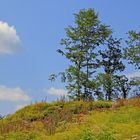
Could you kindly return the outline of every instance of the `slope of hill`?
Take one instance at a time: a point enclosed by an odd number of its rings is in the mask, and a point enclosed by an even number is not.
[[[61,101],[50,104],[43,102],[30,105],[18,111],[13,114],[8,116],[0,121],[0,140],[140,140],[140,98],[125,100],[120,100],[116,102],[97,101],[93,102],[74,101],[68,102]]]

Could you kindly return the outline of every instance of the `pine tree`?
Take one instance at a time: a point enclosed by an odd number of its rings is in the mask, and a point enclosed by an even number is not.
[[[75,22],[76,26],[74,27],[70,26],[66,28],[66,32],[67,38],[61,40],[61,44],[65,46],[65,50],[63,52],[61,49],[57,50],[58,52],[67,58],[70,62],[70,66],[66,69],[65,73],[65,77],[69,77],[67,79],[67,86],[66,86],[71,96],[79,100],[82,99],[87,100],[91,100],[93,96],[92,95],[93,90],[95,85],[93,74],[94,74],[95,70],[98,66],[97,62],[96,61],[97,53],[96,48],[103,44],[107,37],[110,35],[111,31],[108,26],[107,26],[103,24],[98,20],[98,16],[94,11],[93,9],[89,9],[87,10],[82,10],[77,14],[75,14]]]
[[[103,68],[103,73],[99,75],[99,79],[101,79],[101,81],[103,88],[106,93],[106,100],[112,100],[113,96],[117,95],[116,94],[115,89],[117,85],[115,83],[117,76],[117,72],[119,71],[123,71],[125,67],[123,64],[122,59],[121,61],[122,57],[121,47],[120,44],[120,40],[117,39],[112,37],[113,36],[110,36],[107,41],[104,47],[106,48],[104,50],[100,50],[99,53],[101,57],[100,64],[101,68]]]
[[[128,36],[129,34],[129,38],[126,42],[128,46],[128,47],[124,49],[124,54],[125,58],[129,61],[129,63],[134,65],[136,68],[140,69],[140,30],[139,32],[133,31],[129,31]]]

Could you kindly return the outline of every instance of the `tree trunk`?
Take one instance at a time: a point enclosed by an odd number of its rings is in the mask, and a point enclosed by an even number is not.
[[[80,71],[81,67],[79,62],[78,64],[78,70],[77,83],[77,88],[78,96],[78,100],[81,100],[81,93],[80,88],[81,90],[80,81]]]

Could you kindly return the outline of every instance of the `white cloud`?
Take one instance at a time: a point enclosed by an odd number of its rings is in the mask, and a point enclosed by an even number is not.
[[[67,95],[67,91],[65,90],[64,89],[51,87],[51,88],[48,89],[46,88],[43,89],[44,92],[52,95],[61,96]]]
[[[128,78],[135,78],[140,77],[140,71],[137,71],[133,73],[127,75]]]
[[[30,99],[30,97],[24,93],[24,92],[20,87],[12,88],[7,87],[3,85],[0,85],[0,100],[5,101],[29,101]]]
[[[19,104],[16,106],[16,110],[18,110],[23,108],[28,105],[30,104],[26,103],[23,103],[25,104]]]
[[[20,39],[16,32],[16,28],[15,30],[14,26],[12,26],[8,25],[8,23],[0,21],[0,54],[12,54],[20,50],[21,46],[20,48]]]

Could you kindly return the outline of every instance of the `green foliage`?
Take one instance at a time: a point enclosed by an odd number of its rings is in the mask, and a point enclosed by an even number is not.
[[[129,40],[126,41],[126,42],[128,46],[128,47],[124,49],[124,57],[128,60],[130,64],[134,64],[136,68],[140,69],[140,31],[136,32],[137,31],[129,31],[128,36],[129,34]]]
[[[0,140],[42,140],[46,139],[46,136],[40,133],[31,132],[25,131],[26,132],[22,132],[18,131],[20,132],[12,132],[7,135],[6,135],[2,137],[0,137]]]
[[[96,61],[97,53],[96,48],[103,44],[105,40],[109,35],[112,31],[107,26],[103,24],[99,21],[98,16],[93,9],[89,9],[85,10],[80,10],[78,14],[74,14],[75,18],[75,27],[70,26],[66,28],[66,32],[67,38],[65,38],[61,40],[61,44],[65,46],[65,50],[58,49],[57,52],[64,56],[70,61],[70,65],[63,74],[61,72],[62,80],[67,82],[67,86],[66,87],[71,98],[75,100],[79,100],[83,99],[88,101],[93,99],[93,92],[95,88],[94,76],[92,75],[95,73],[95,69],[99,66],[98,65]]]
[[[112,107],[112,102],[93,102],[75,101],[71,101],[67,102],[63,101],[59,101],[51,104],[45,103],[46,102],[37,103],[33,105],[28,106],[18,111],[13,115],[8,116],[0,121],[0,133],[1,133],[5,134],[10,132],[11,130],[16,132],[22,130],[22,131],[27,130],[32,130],[33,127],[36,131],[42,130],[41,131],[48,134],[53,134],[55,133],[58,126],[64,122],[72,122],[73,120],[73,116],[77,114],[83,113],[84,114],[88,114],[88,112],[94,109],[99,108],[108,108]]]
[[[102,132],[98,134],[97,139],[98,140],[116,140],[113,135],[114,134],[109,133],[111,132],[106,131],[102,131]]]
[[[128,59],[129,63],[134,64],[136,68],[140,69],[140,32],[130,31],[129,34],[129,38],[126,42],[128,46],[126,48],[121,46],[121,40],[123,39],[118,39],[113,37],[112,31],[109,26],[102,24],[98,18],[98,14],[92,9],[82,9],[76,14],[74,14],[75,20],[75,26],[69,26],[65,29],[66,31],[66,38],[61,39],[61,45],[64,45],[66,47],[63,49],[58,49],[57,52],[69,60],[69,65],[65,71],[61,72],[57,75],[53,74],[49,77],[49,80],[54,81],[60,75],[62,82],[66,82],[66,86],[70,99],[77,100],[81,100],[90,101],[95,99],[102,100],[114,100],[123,97],[125,100],[128,96],[128,92],[131,90],[132,86],[136,87],[134,92],[136,96],[139,96],[139,92],[140,88],[136,81],[132,82],[126,77],[128,76],[118,74],[118,72],[122,72],[125,68],[125,66],[123,62],[123,58]],[[124,53],[121,51],[124,50]]]
[[[125,99],[126,99],[130,90],[131,90],[132,86],[132,80],[130,80],[124,75],[120,76],[117,76],[116,84],[117,83],[116,89],[121,93],[121,94],[124,100]]]
[[[104,50],[100,50],[99,52],[101,56],[102,59],[100,63],[102,67],[103,66],[104,67],[104,71],[108,74],[113,74],[117,72],[118,71],[122,71],[124,70],[124,66],[122,62],[122,58],[121,45],[120,47],[121,42],[119,41],[121,41],[119,38],[119,40],[110,36],[107,40],[105,44],[105,48]]]
[[[127,77],[128,76],[118,74],[118,72],[122,72],[125,68],[123,61],[124,58],[128,60],[129,63],[135,65],[135,69],[136,68],[140,69],[140,32],[133,31],[129,31],[128,39],[126,42],[129,47],[121,47],[121,40],[123,39],[118,39],[113,37],[112,31],[108,25],[102,24],[98,18],[98,14],[92,9],[81,9],[78,13],[74,14],[75,20],[75,26],[69,26],[65,29],[66,31],[66,38],[61,39],[61,45],[64,45],[66,47],[63,49],[58,49],[57,52],[69,60],[69,65],[65,71],[61,72],[57,75],[54,74],[50,75],[49,80],[53,81],[59,76],[61,76],[61,81],[66,83],[66,87],[70,98],[74,100],[81,100],[90,101],[95,99],[102,100],[114,100],[123,97],[125,100],[128,96],[128,92],[131,90],[132,86],[136,87],[134,92],[136,96],[140,96],[140,92],[139,80],[132,83]],[[124,52],[121,51],[124,50]]]
[[[112,134],[109,132],[105,130],[104,130],[99,133],[95,133],[93,132],[89,129],[85,130],[84,129],[84,133],[85,133],[80,140],[116,140],[113,135],[114,134]]]
[[[119,140],[137,138],[135,139],[140,139],[140,107],[140,98],[135,98],[127,100],[119,100],[115,103],[107,101],[94,101],[90,102],[78,101],[71,101],[67,102],[63,101],[53,102],[55,103],[49,104],[44,102],[31,105],[24,108],[16,112],[15,114],[8,116],[0,121],[0,140],[45,140],[43,139],[52,140]]]
[[[95,135],[90,129],[86,129],[85,131],[84,129],[84,136],[83,134],[82,138],[79,139],[81,140],[91,140],[96,139],[95,136]]]
[[[116,140],[112,134],[106,130],[102,130],[100,133],[94,132],[89,129],[85,129],[87,130],[84,130],[84,134],[85,133],[80,140]]]
[[[117,84],[116,85],[116,80],[118,84],[118,81],[121,80],[117,78],[119,77],[117,74],[118,71],[123,71],[125,67],[122,61],[122,55],[120,43],[120,40],[117,39],[112,37],[109,37],[107,41],[103,50],[99,50],[99,53],[101,57],[99,61],[101,68],[103,68],[104,72],[105,73],[99,74],[97,77],[97,81],[98,79],[101,86],[102,86],[105,93],[105,98],[106,100],[110,100],[113,99],[113,96],[118,96],[116,90],[117,89],[118,91],[118,86],[121,86]]]

